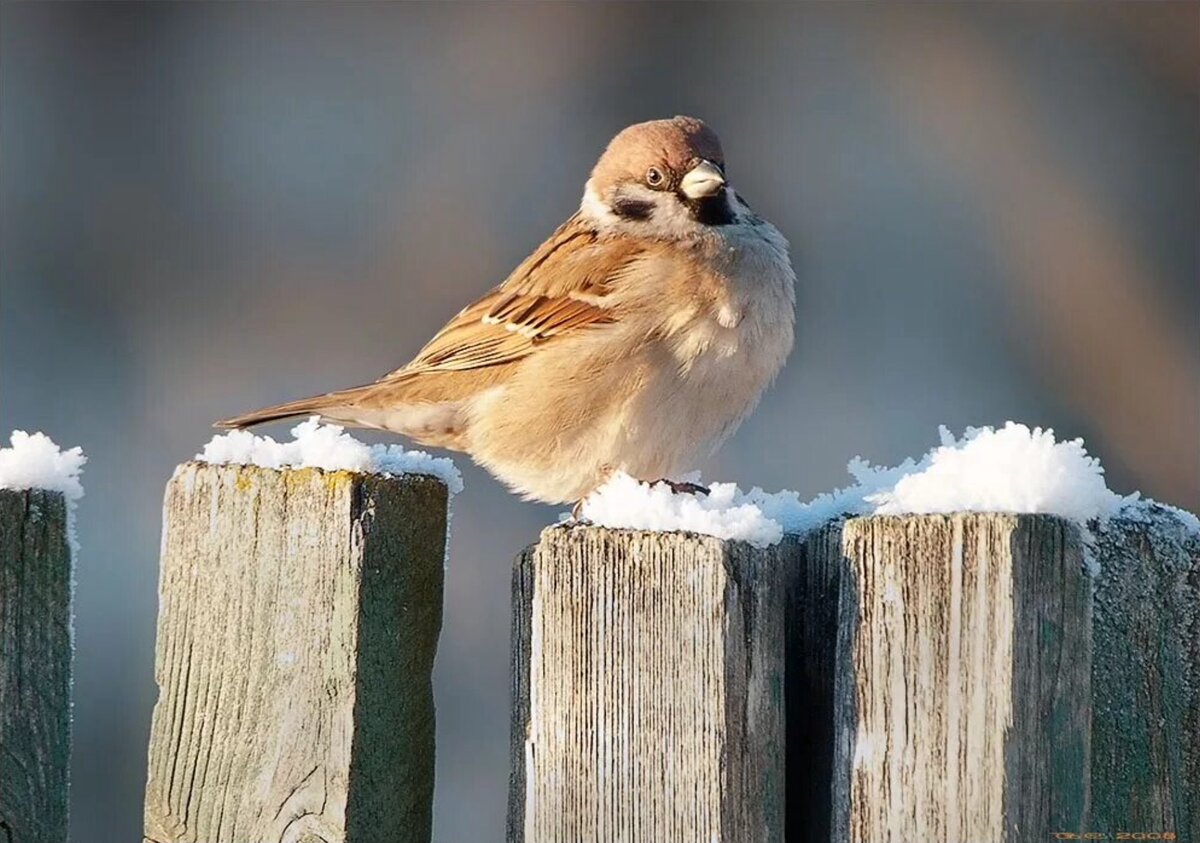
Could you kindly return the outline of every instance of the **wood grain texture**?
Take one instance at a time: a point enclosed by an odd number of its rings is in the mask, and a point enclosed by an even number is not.
[[[907,843],[914,840],[1014,843],[1052,838],[1054,832],[1083,832],[1088,800],[1090,725],[1090,580],[1083,571],[1082,543],[1077,528],[1053,517],[979,514],[855,518],[844,523],[841,547],[827,547],[848,562],[840,589],[834,711],[833,841]]]
[[[789,565],[796,564],[794,542],[763,550],[704,536],[579,528],[551,528],[517,560],[514,575],[514,731],[508,838],[509,842],[656,843],[663,841],[778,841],[782,838],[784,803],[784,585]]]
[[[153,715],[145,809],[145,838],[153,843],[429,843],[435,755],[431,673],[441,622],[447,491],[439,481],[422,477],[388,478],[308,469],[285,472],[249,467],[185,464],[172,477],[165,496],[156,669],[160,695]]]
[[[0,490],[0,840],[4,843],[66,843],[68,824],[68,782],[70,749],[71,615],[71,559],[67,536],[67,505],[61,493],[38,490],[20,491]]]
[[[1200,841],[1200,535],[1172,510],[1152,505],[1147,510],[1112,520],[1097,531],[1097,575],[1094,618],[1092,816],[1091,831],[1174,832],[1179,840]]]

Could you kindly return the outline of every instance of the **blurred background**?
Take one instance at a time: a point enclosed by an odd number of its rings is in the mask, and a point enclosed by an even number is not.
[[[791,239],[800,278],[797,350],[760,409],[704,471],[707,477],[813,494],[845,483],[850,456],[891,464],[934,445],[937,428],[1022,421],[1083,438],[1108,469],[1110,486],[1200,510],[1200,4],[957,6],[800,5],[4,4],[0,8],[0,431],[38,429],[89,454],[79,518],[73,841],[140,840],[146,741],[151,708],[161,492],[172,470],[211,437],[210,420],[253,407],[371,379],[406,361],[457,308],[499,281],[577,205],[587,171],[611,135],[627,123],[684,112],[704,117],[722,134],[734,185]],[[468,489],[456,499],[444,625],[436,676],[439,746],[435,839],[447,843],[502,839],[508,750],[507,685],[510,560],[557,512],[513,498],[485,474],[463,463]]]

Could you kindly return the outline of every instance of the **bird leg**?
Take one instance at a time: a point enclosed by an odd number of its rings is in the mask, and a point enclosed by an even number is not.
[[[687,494],[708,496],[710,493],[710,489],[695,483],[676,481],[664,478],[661,478],[649,484],[652,486],[663,484],[667,485],[675,494]]]

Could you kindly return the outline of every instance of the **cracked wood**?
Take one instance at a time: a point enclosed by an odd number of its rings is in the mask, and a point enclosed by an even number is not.
[[[773,842],[782,838],[784,815],[784,698],[783,685],[785,578],[799,551],[794,542],[762,550],[705,536],[582,528],[551,528],[517,560],[514,570],[513,721],[508,837],[509,843],[555,841],[578,843],[656,843],[660,841]]]
[[[194,464],[182,465],[168,485],[165,496],[156,669],[160,695],[153,715],[145,806],[145,838],[155,843],[427,843],[430,839],[434,757],[434,717],[430,675],[441,622],[447,491],[439,481],[421,477],[388,478],[309,469],[290,471]]]

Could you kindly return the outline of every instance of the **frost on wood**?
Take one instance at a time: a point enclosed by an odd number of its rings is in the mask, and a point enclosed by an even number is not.
[[[1096,530],[1094,549],[1099,569],[1095,583],[1093,687],[1094,691],[1093,732],[1092,827],[1175,832],[1179,840],[1200,840],[1200,533],[1193,515],[1155,504],[1140,502]]]
[[[763,550],[708,537],[552,527],[518,559],[514,570],[513,719],[508,838],[510,843],[556,841],[771,843],[782,839],[784,803],[783,669],[785,576],[798,561],[794,541]]]
[[[0,832],[0,840],[45,843],[65,843],[67,837],[68,767],[70,752],[70,699],[72,650],[70,641],[71,559],[67,536],[68,504],[62,491],[0,489]]]
[[[188,464],[177,470],[166,491],[155,677],[161,693],[153,715],[145,809],[145,838],[153,843],[216,843],[275,840],[352,843],[429,843],[434,761],[434,720],[431,673],[441,620],[447,493],[443,483],[422,476],[395,478],[308,469],[281,472],[255,467]]]
[[[314,416],[292,429],[293,441],[279,443],[270,437],[255,435],[245,429],[215,436],[195,458],[199,461],[214,464],[254,465],[269,468],[315,468],[397,476],[408,474],[428,475],[440,479],[453,495],[461,492],[463,487],[461,475],[451,459],[443,457],[434,457],[425,452],[406,450],[396,445],[368,445],[347,434],[342,426],[321,424],[318,417]]]

